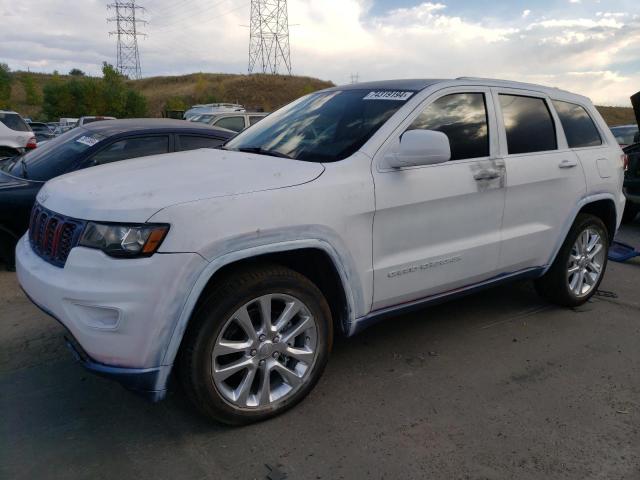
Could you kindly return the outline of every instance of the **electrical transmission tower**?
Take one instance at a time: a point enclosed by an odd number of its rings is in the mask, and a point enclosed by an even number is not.
[[[137,37],[147,35],[138,31],[138,24],[146,24],[146,21],[135,18],[137,12],[144,12],[144,8],[136,5],[134,0],[115,0],[113,3],[106,6],[109,11],[115,11],[115,16],[107,19],[108,23],[116,23],[116,30],[108,33],[117,36],[117,69],[121,74],[133,79],[137,79],[141,78],[141,69]]]
[[[258,72],[276,74],[283,70],[291,76],[291,65],[289,39],[289,30],[287,6],[287,0],[251,0],[249,58],[248,73],[254,73]]]

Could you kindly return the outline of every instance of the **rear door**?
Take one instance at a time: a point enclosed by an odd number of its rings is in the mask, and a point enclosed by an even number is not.
[[[542,93],[517,89],[494,88],[494,97],[500,131],[500,145],[506,168],[506,198],[502,232],[503,237],[499,262],[501,271],[515,272],[533,267],[541,267],[547,265],[563,239],[566,223],[570,221],[578,200],[583,196],[586,190],[584,172],[576,154],[569,148],[558,118],[548,97]]]

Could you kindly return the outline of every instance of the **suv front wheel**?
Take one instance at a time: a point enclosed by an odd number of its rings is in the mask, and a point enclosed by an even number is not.
[[[309,393],[321,375],[331,350],[333,333],[330,309],[320,290],[306,277],[285,267],[273,265],[241,270],[216,284],[196,312],[185,338],[180,357],[180,374],[186,393],[199,410],[212,419],[232,425],[245,424],[266,419],[281,413],[295,405]]]
[[[588,301],[597,290],[605,272],[609,245],[609,238],[607,230],[601,219],[589,214],[579,214],[569,232],[553,264],[544,276],[536,280],[535,284],[538,292],[553,302],[563,306],[574,307],[581,305]]]

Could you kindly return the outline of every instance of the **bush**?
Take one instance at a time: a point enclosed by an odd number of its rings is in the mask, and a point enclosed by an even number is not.
[[[114,69],[111,65],[103,63],[103,78],[94,78],[76,75],[70,80],[63,82],[57,74],[43,89],[44,96],[43,113],[49,118],[57,118],[66,116],[77,117],[89,115],[104,115],[122,118],[142,117],[146,115],[147,109],[146,98],[126,85],[126,78]]]
[[[11,92],[11,83],[12,79],[10,73],[10,69],[6,63],[0,63],[0,109],[7,109],[11,108],[10,102]]]

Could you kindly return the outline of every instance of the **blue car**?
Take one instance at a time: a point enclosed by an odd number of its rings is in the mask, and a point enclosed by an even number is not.
[[[138,157],[203,148],[217,148],[236,133],[182,120],[158,119],[132,119],[96,122],[75,128],[47,142],[40,147],[21,156],[0,160],[0,261],[11,269],[14,263],[14,250],[16,242],[28,229],[29,215],[38,192],[46,181],[63,174],[89,167]]]

